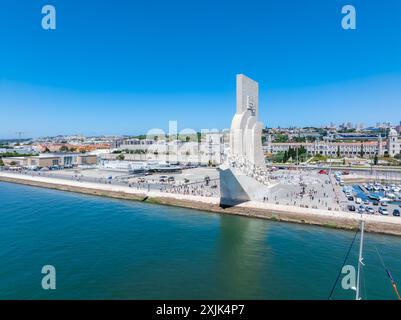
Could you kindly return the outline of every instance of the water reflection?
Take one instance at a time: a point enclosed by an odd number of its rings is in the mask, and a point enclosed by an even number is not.
[[[227,298],[253,298],[263,295],[262,282],[262,274],[269,270],[269,247],[265,245],[269,227],[268,222],[255,219],[250,219],[239,217],[225,216],[221,216],[216,246],[216,255],[219,257],[217,265],[217,286],[223,289]]]

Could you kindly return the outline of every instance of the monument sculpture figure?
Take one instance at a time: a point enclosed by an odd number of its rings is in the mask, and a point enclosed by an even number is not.
[[[263,125],[258,119],[259,112],[258,95],[258,83],[242,74],[236,76],[236,112],[233,118],[230,131],[230,149],[229,154],[225,163],[219,167],[221,197],[220,201],[222,206],[231,206],[243,202],[251,200],[258,200],[267,194],[268,178],[262,146],[262,133]]]

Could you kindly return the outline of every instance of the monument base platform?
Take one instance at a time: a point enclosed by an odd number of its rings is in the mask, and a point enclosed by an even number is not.
[[[262,201],[265,196],[267,195],[269,187],[261,183],[253,178],[246,175],[236,168],[233,168],[224,164],[219,167],[220,185],[220,193],[221,191],[220,204],[221,207],[227,207],[234,206],[247,201]]]

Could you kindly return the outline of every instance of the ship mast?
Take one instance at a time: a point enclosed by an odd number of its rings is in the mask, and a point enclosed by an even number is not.
[[[360,227],[361,231],[360,242],[359,254],[358,263],[357,280],[356,287],[356,300],[361,300],[360,291],[360,276],[362,269],[363,265],[364,267],[363,258],[363,250],[364,230],[364,220],[361,220],[361,224]]]

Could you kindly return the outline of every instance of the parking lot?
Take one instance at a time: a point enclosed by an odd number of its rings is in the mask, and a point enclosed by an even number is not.
[[[361,191],[358,191],[359,186],[353,185],[355,186],[346,186],[343,191],[343,195],[345,206],[347,211],[352,212],[363,214],[370,214],[398,216],[401,211],[401,203],[396,201],[394,202],[374,200],[369,198],[369,194],[365,194]]]

